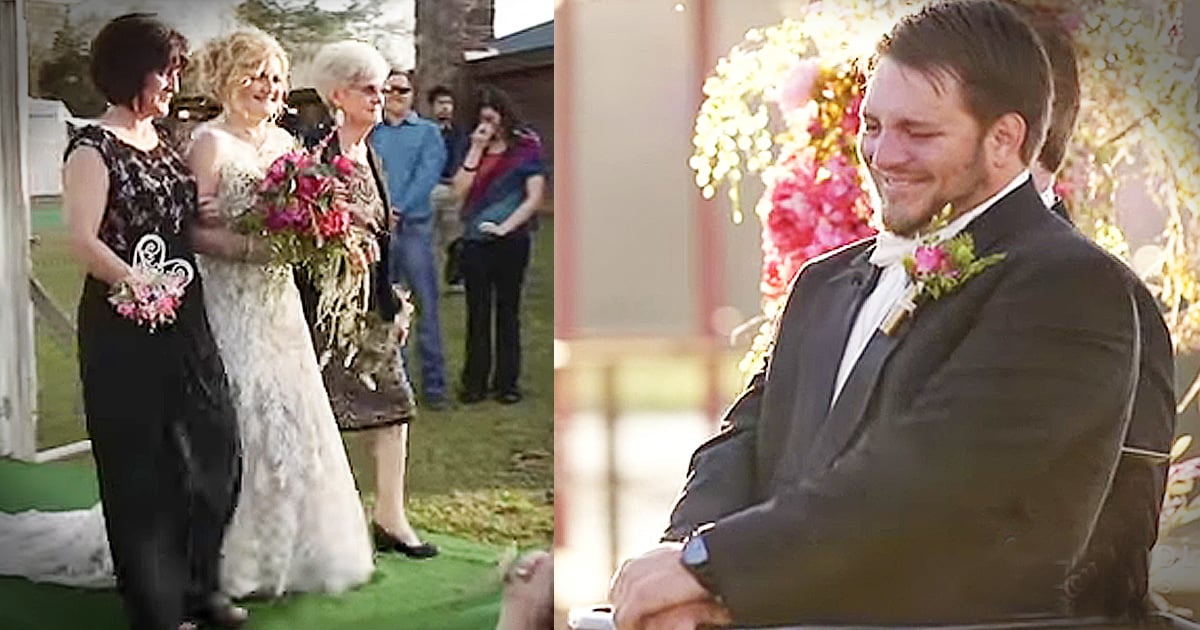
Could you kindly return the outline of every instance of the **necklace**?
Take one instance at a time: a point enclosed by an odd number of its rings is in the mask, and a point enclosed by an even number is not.
[[[240,120],[236,125],[229,116],[223,115],[219,120],[222,127],[230,134],[249,145],[257,151],[261,150],[268,136],[268,132],[267,123],[254,123],[250,125],[241,124]]]

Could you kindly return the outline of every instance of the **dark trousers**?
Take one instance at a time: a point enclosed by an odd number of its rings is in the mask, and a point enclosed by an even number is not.
[[[466,392],[483,393],[490,389],[499,393],[517,392],[520,369],[520,299],[531,248],[531,237],[527,232],[487,241],[464,241],[461,263],[466,296],[467,324],[465,364],[462,376],[462,387]],[[495,332],[495,371],[492,373],[492,340],[493,312]]]

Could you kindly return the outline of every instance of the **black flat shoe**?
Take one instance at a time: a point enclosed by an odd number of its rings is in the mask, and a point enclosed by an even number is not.
[[[386,552],[399,552],[410,558],[417,559],[424,559],[436,556],[439,552],[438,548],[429,542],[416,545],[409,545],[401,541],[389,533],[379,525],[372,522],[372,532],[376,550]]]

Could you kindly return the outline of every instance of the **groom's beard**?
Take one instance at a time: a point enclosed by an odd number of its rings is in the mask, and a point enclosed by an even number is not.
[[[953,218],[967,211],[987,197],[980,196],[985,189],[988,181],[982,138],[980,138],[970,160],[950,177],[942,180],[938,189],[933,191],[927,200],[890,201],[879,188],[884,177],[875,170],[871,171],[872,185],[879,203],[879,217],[883,225],[888,231],[901,236],[911,237],[926,228],[948,203],[954,208]],[[911,211],[904,203],[919,204],[919,210]],[[937,185],[936,181],[925,185]],[[918,172],[912,175],[922,175]]]

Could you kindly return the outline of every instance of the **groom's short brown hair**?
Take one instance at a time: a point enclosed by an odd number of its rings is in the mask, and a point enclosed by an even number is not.
[[[1016,112],[1025,120],[1027,128],[1021,151],[1022,160],[1028,164],[1042,144],[1046,131],[1053,88],[1047,56],[1035,32],[1016,12],[998,0],[959,0],[928,5],[916,13],[901,19],[878,43],[870,65],[873,70],[880,58],[885,57],[927,75],[938,84],[950,77],[960,85],[968,109],[985,130],[1005,113]]]

